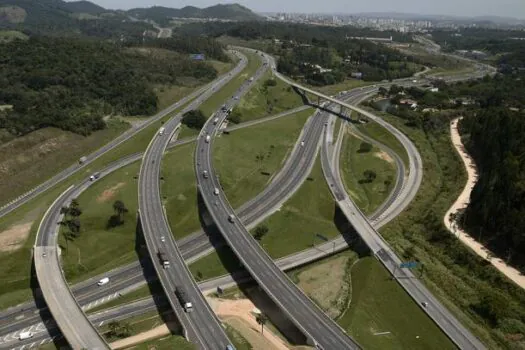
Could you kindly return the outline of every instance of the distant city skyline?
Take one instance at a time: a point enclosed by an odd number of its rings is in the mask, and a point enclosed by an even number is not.
[[[372,2],[364,1],[351,3],[347,0],[325,0],[321,1],[307,0],[267,0],[263,1],[255,0],[173,0],[130,0],[126,1],[118,0],[92,0],[92,2],[109,9],[128,9],[136,7],[164,6],[174,8],[181,8],[185,6],[207,7],[221,3],[238,3],[247,7],[256,12],[285,12],[308,13],[338,13],[345,14],[375,12],[388,12],[407,13],[419,15],[442,15],[467,17],[490,16],[498,16],[525,19],[525,0],[443,0],[437,1],[403,0],[392,1],[388,0],[376,0]]]

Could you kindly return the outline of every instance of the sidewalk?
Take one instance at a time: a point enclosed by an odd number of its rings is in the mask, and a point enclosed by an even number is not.
[[[477,172],[475,164],[473,160],[466,151],[461,141],[457,126],[459,118],[452,120],[450,127],[452,142],[462,159],[468,174],[468,180],[462,192],[450,209],[446,213],[444,219],[444,223],[449,231],[459,237],[460,241],[473,250],[478,255],[485,259],[490,256],[493,256],[489,261],[494,267],[522,288],[525,289],[525,276],[521,274],[518,270],[506,264],[503,260],[499,258],[461,229],[455,226],[455,223],[449,221],[450,214],[462,209],[466,208],[469,202],[471,192],[477,180]]]

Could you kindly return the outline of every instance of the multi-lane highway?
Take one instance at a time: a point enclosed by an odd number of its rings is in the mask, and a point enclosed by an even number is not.
[[[306,124],[302,134],[298,139],[297,146],[301,140],[305,140],[305,146],[295,148],[285,165],[275,179],[260,196],[259,200],[251,202],[259,203],[254,209],[258,209],[260,216],[264,216],[283,202],[288,193],[293,191],[287,184],[300,184],[309,173],[308,169],[315,159],[317,153],[305,150],[317,149],[322,129],[323,116],[317,116],[318,122],[310,121]],[[75,294],[81,304],[87,306],[96,305],[100,302],[107,301],[111,298],[118,297],[119,293],[145,283],[144,277],[140,264],[136,263],[106,275],[112,280],[111,285],[101,288],[96,288],[95,281],[105,276],[98,277],[74,287]],[[288,267],[297,266],[315,260],[333,252],[346,248],[345,239],[339,238],[330,243],[329,247],[319,246],[314,249],[304,251],[282,260]],[[213,249],[207,237],[202,233],[195,234],[179,241],[179,245],[186,261],[192,261]],[[11,334],[18,329],[30,326],[39,319],[33,315],[34,305],[23,305],[26,314],[23,320],[15,322],[8,328],[0,327],[0,334]],[[133,155],[125,159],[121,160],[101,171],[101,176],[119,167],[119,162],[123,162],[121,166],[137,159],[141,155]],[[254,224],[248,217],[257,218],[257,216],[249,215],[250,210],[242,209],[238,212],[248,216],[244,221],[247,225]],[[366,95],[370,91],[354,90],[348,94],[348,97]],[[14,311],[5,315],[6,320],[10,315],[17,318],[25,315]],[[291,112],[290,111],[266,119],[271,120]],[[184,143],[187,141],[176,141],[172,145]],[[269,196],[263,193],[269,193],[274,194]],[[301,107],[293,111],[305,109]],[[230,128],[232,129],[240,127],[240,125]],[[298,171],[289,171],[293,169]]]
[[[229,80],[225,78],[217,83],[214,87],[197,98],[179,114],[165,123],[163,133],[159,133],[151,141],[144,155],[139,176],[139,216],[147,247],[155,269],[171,307],[177,316],[184,330],[185,337],[197,345],[201,349],[223,349],[230,344],[224,329],[199,290],[197,285],[184,261],[167,221],[160,194],[160,174],[163,154],[176,130],[180,125],[183,113],[195,109],[213,94],[213,90],[219,88]],[[232,76],[240,72],[247,65],[247,58],[238,52],[241,64],[236,69]],[[170,268],[164,268],[161,260],[169,260]],[[191,310],[183,305],[187,303],[192,303]]]
[[[191,240],[188,240],[188,242],[191,242]],[[301,108],[303,108],[302,106]],[[140,277],[139,278],[140,280]]]
[[[215,223],[229,245],[247,270],[272,299],[305,335],[310,342],[325,349],[356,349],[361,347],[352,339],[332,320],[319,308],[279,269],[246,229],[220,189],[221,187],[212,163],[212,152],[213,138],[227,115],[227,113],[216,115],[220,122],[207,121],[199,136],[195,153],[196,176],[199,189],[206,205]],[[204,170],[210,175],[204,176]]]
[[[110,142],[94,152],[86,156],[86,160],[81,164],[76,163],[55,175],[53,177],[8,203],[0,208],[0,217],[4,216],[36,197],[85,167],[106,153],[112,150],[145,129],[187,103],[203,93],[212,89],[221,81],[239,71],[239,67],[243,62],[239,62],[233,70],[219,77],[210,83],[198,89],[165,109],[149,119],[144,123],[125,132]]]
[[[46,213],[39,227],[36,239],[36,243],[33,250],[35,269],[41,292],[52,315],[71,347],[75,349],[105,349],[109,348],[105,341],[88,319],[72,294],[61,268],[59,255],[58,240],[59,227],[57,223],[62,220],[61,208],[69,204],[71,196],[75,192],[71,186],[52,205]]]

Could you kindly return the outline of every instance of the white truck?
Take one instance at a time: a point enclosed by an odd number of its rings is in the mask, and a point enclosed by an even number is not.
[[[194,310],[191,302],[188,298],[185,292],[180,286],[176,286],[175,293],[180,303],[183,307],[185,311],[186,312],[188,313]]]
[[[26,332],[21,332],[19,335],[18,339],[21,340],[25,340],[29,339],[33,337],[33,333],[29,331],[24,331]]]
[[[105,277],[103,278],[97,282],[98,287],[99,286],[102,286],[108,283],[109,283],[109,278],[107,277]]]
[[[163,252],[159,250],[158,252],[158,256],[161,263],[164,269],[166,269],[170,267],[170,261],[168,260],[167,255]]]
[[[82,156],[81,158],[80,156],[79,163],[80,164],[82,164],[86,162],[87,158],[86,156]]]
[[[163,127],[162,126],[159,130],[159,136],[162,136],[164,134],[165,128]]]

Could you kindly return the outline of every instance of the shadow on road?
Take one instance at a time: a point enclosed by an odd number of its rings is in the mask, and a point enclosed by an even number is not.
[[[171,309],[166,297],[164,290],[159,282],[158,277],[154,268],[152,260],[157,258],[156,256],[152,257],[149,254],[145,240],[140,216],[138,214],[137,216],[135,249],[138,254],[144,277],[148,281],[147,285],[150,292],[153,297],[158,314],[160,315],[162,320],[168,327],[171,333],[181,335],[182,333],[182,328],[178,319]],[[167,291],[171,293],[175,291]]]

